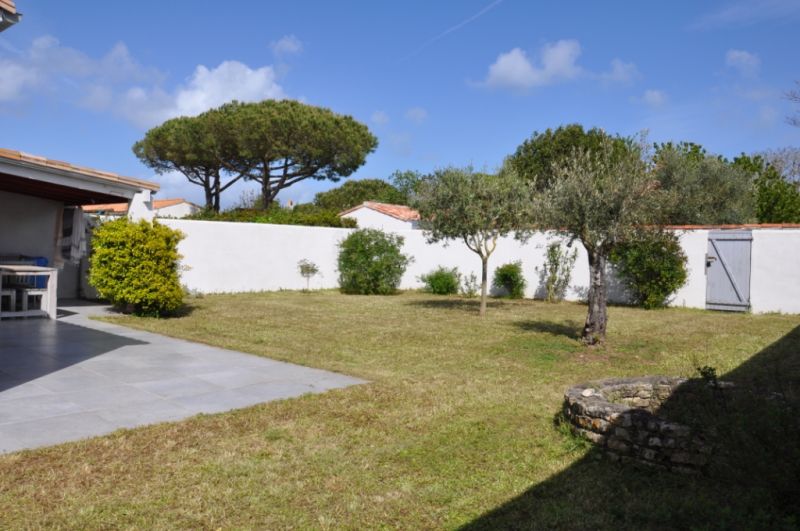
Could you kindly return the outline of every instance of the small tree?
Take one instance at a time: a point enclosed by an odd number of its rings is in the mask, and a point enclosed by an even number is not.
[[[577,257],[577,250],[563,249],[561,242],[557,241],[548,245],[546,252],[546,256],[545,261],[540,272],[540,278],[545,290],[545,301],[553,303],[558,302],[564,299],[568,287],[571,280],[572,270]]]
[[[309,291],[310,287],[310,279],[317,275],[319,273],[319,269],[317,265],[313,262],[307,259],[303,259],[298,262],[298,269],[301,275],[306,281],[306,291]]]
[[[280,191],[306,179],[337,181],[350,175],[364,163],[367,155],[377,148],[377,141],[368,128],[351,117],[337,114],[326,108],[317,107],[290,100],[267,100],[255,103],[232,102],[206,112],[201,117],[208,122],[213,133],[216,155],[224,168],[233,174],[260,184],[263,207],[268,209]]]
[[[480,316],[484,316],[486,311],[489,258],[496,248],[497,239],[519,228],[530,205],[528,187],[512,172],[502,172],[496,175],[475,172],[470,168],[458,168],[450,167],[436,172],[420,184],[413,206],[420,211],[421,225],[429,242],[460,240],[473,252],[480,257],[482,266]]]
[[[588,312],[582,335],[585,343],[592,344],[604,341],[607,327],[607,291],[606,272],[608,259],[615,246],[632,239],[642,228],[657,222],[663,199],[656,182],[652,180],[642,156],[642,149],[631,141],[624,142],[625,150],[619,151],[619,139],[607,136],[596,149],[576,148],[570,157],[554,167],[554,179],[536,198],[534,213],[539,224],[552,229],[572,240],[579,240],[587,251],[590,273],[590,283],[588,293]]]

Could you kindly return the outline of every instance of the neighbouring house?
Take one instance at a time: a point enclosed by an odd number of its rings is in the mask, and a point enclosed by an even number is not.
[[[17,12],[14,0],[0,0],[0,33],[20,21],[21,13]]]
[[[80,296],[85,289],[87,230],[81,205],[124,202],[129,205],[127,214],[134,219],[152,219],[151,195],[160,189],[157,184],[11,150],[0,149],[0,254],[0,266],[27,262],[57,268],[57,297],[71,298]]]
[[[182,198],[175,198],[171,199],[156,199],[152,201],[152,210],[155,217],[160,218],[171,218],[178,219],[183,218],[201,211],[203,208]],[[127,202],[121,203],[99,204],[82,205],[84,212],[102,217],[115,218],[127,215],[129,206]]]
[[[339,216],[357,220],[358,228],[374,228],[384,230],[409,230],[419,228],[419,212],[407,206],[369,201],[340,213]]]

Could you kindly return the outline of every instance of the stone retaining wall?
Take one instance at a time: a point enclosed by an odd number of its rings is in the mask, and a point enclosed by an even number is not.
[[[649,377],[604,380],[585,383],[571,388],[565,393],[564,414],[571,424],[573,432],[583,436],[602,448],[611,460],[628,462],[634,461],[655,467],[683,472],[698,472],[707,466],[712,448],[702,435],[688,426],[667,420],[655,415],[661,405],[685,379],[653,376]]]

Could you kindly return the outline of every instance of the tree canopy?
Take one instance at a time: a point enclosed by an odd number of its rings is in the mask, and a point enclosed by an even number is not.
[[[143,139],[135,143],[132,149],[140,161],[160,174],[178,172],[182,174],[192,183],[202,187],[205,195],[205,207],[210,210],[220,211],[220,194],[240,178],[232,177],[223,185],[221,173],[223,168],[222,163],[216,155],[214,147],[215,141],[208,127],[207,121],[200,117],[179,117],[167,121],[162,124],[147,131]]]
[[[476,172],[471,167],[463,168],[449,167],[435,172],[420,182],[415,199],[412,204],[420,213],[422,227],[429,242],[460,240],[473,252],[480,256],[482,264],[481,301],[480,314],[485,316],[488,278],[488,260],[495,249],[499,238],[522,226],[530,203],[529,188],[511,172],[492,174]]]
[[[734,159],[734,165],[738,167],[743,171],[755,176],[754,184],[755,198],[754,205],[756,217],[760,223],[800,223],[800,191],[796,183],[788,181],[778,168],[770,163],[760,155],[748,156],[744,154]]]
[[[316,193],[313,204],[321,208],[333,210],[340,212],[359,205],[366,201],[374,201],[395,204],[406,204],[409,198],[390,183],[379,179],[364,179],[347,181],[340,186],[324,192]]]
[[[350,175],[365,162],[366,156],[377,148],[377,140],[366,126],[347,116],[337,114],[326,108],[317,107],[290,100],[267,100],[255,103],[232,102],[200,115],[209,123],[215,142],[215,151],[224,168],[233,174],[260,184],[264,208],[273,202],[280,191],[305,179],[337,181]]]
[[[750,168],[730,162],[722,157],[709,154],[702,146],[688,142],[672,143],[656,144],[653,160],[652,176],[667,195],[668,208],[665,212],[665,221],[672,224],[735,224],[755,221],[755,207],[753,193],[753,182],[754,176]]]
[[[581,124],[569,124],[553,129],[549,128],[543,132],[534,132],[532,136],[524,141],[506,161],[506,166],[522,178],[530,182],[534,182],[537,189],[542,190],[548,187],[554,180],[556,168],[572,157],[576,149],[592,152],[599,150],[604,142],[610,138],[602,129],[596,128],[585,130]],[[620,138],[615,137],[612,141],[615,154],[619,156],[626,150],[625,142]]]

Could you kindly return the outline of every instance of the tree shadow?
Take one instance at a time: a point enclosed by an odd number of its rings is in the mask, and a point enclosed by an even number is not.
[[[518,321],[512,324],[522,330],[526,331],[542,333],[558,336],[562,336],[576,340],[581,338],[582,325],[576,321],[572,320],[568,320],[563,323],[548,321],[542,321],[527,320],[523,321]]]
[[[4,391],[125,346],[147,344],[139,340],[56,320],[46,319],[23,319],[19,320],[3,320],[0,324],[0,400]]]
[[[464,530],[495,529],[797,529],[800,525],[800,332],[799,326],[733,370],[721,376],[718,380],[733,383],[732,388],[712,384],[714,380],[692,379],[679,386],[655,412],[657,416],[678,422],[702,433],[713,449],[711,461],[702,473],[686,474],[658,469],[632,460],[626,463],[612,459],[598,447],[590,445],[584,456],[569,467],[465,525]],[[565,433],[565,444],[586,445],[591,443]],[[610,424],[608,434],[616,434],[620,425]]]
[[[471,299],[455,298],[443,298],[439,299],[428,299],[407,301],[406,304],[423,308],[462,311],[466,310],[476,312],[478,312],[480,307],[480,298]],[[507,301],[494,299],[489,299],[487,302],[487,308],[498,308],[505,305]]]

